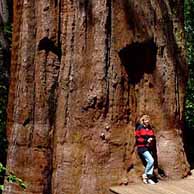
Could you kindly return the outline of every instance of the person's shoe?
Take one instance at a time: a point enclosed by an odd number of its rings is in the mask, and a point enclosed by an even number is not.
[[[156,181],[158,181],[154,179],[156,178],[152,175],[147,175],[148,179],[147,182],[148,180],[148,184],[156,184],[155,180]]]
[[[156,184],[153,180],[148,178],[147,180],[148,184]]]
[[[148,178],[146,174],[144,174],[143,173],[142,178],[144,184],[148,184]]]

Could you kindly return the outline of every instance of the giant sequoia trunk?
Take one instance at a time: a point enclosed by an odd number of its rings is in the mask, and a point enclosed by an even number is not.
[[[49,194],[91,194],[108,193],[108,187],[113,184],[117,184],[123,177],[127,177],[130,181],[139,182],[143,167],[135,153],[134,144],[134,127],[139,115],[147,112],[151,117],[156,131],[159,167],[163,169],[170,178],[179,178],[187,175],[189,168],[184,152],[184,147],[182,138],[184,93],[187,74],[184,51],[183,14],[182,0],[158,0],[57,0],[29,1],[14,1],[14,24],[11,73],[11,82],[9,98],[7,132],[9,143],[7,166],[26,182],[28,186],[26,193]],[[5,193],[21,193],[17,187],[7,184]]]

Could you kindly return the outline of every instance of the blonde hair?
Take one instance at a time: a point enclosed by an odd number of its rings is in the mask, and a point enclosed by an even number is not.
[[[144,124],[142,123],[146,120],[149,120],[150,122],[150,116],[145,114],[146,115],[143,115],[141,116],[139,122],[140,120],[140,124]]]

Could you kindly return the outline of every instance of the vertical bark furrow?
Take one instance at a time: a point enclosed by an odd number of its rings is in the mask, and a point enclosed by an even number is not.
[[[67,74],[66,72],[67,76],[65,79],[66,83],[66,88],[64,88],[66,93],[66,97],[65,112],[65,116],[64,114],[65,121],[64,125],[66,126],[69,118],[69,111],[70,107],[69,102],[70,93],[70,89],[73,78],[73,72],[72,74],[73,67],[75,64],[75,59],[74,61],[75,56],[75,52],[74,54],[75,48],[75,40],[76,36],[75,32],[76,26],[76,16],[74,12],[74,15],[69,16],[69,22],[72,22],[71,25],[70,31],[67,31],[68,34],[67,35],[70,40],[69,39],[69,44],[67,46],[66,50],[69,54],[71,56],[68,56],[66,60],[67,60],[65,65],[69,68],[67,70],[66,68]],[[73,0],[72,3],[71,7],[74,9],[75,9]]]
[[[105,97],[106,95],[105,102],[105,106],[104,117],[105,117],[109,110],[109,83],[109,69],[111,61],[111,44],[112,26],[112,0],[107,0],[106,4],[107,10],[107,15],[105,27],[106,32],[105,43],[105,71],[105,80],[106,84],[105,89],[106,92]]]
[[[58,7],[58,18],[57,33],[57,46],[59,50],[59,61],[61,61],[61,57],[62,53],[60,52],[62,52],[61,37],[61,24],[62,10],[61,12],[62,8],[62,4],[61,0],[59,0]]]

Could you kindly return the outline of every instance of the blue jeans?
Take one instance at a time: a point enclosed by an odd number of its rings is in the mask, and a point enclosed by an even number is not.
[[[149,175],[153,175],[154,165],[154,161],[153,157],[149,151],[146,151],[142,153],[143,156],[147,163],[145,169],[144,174]]]

